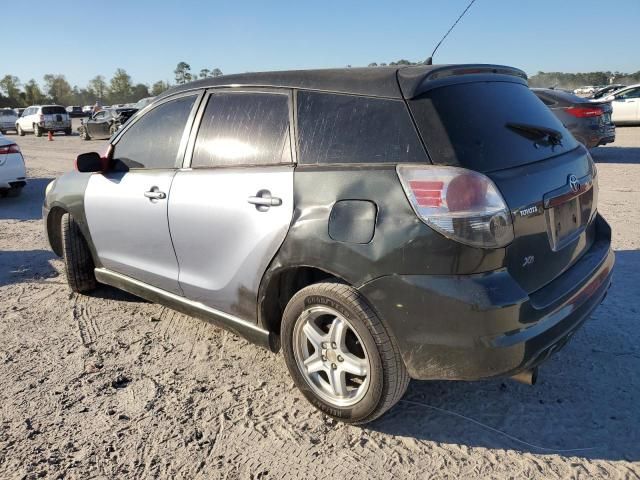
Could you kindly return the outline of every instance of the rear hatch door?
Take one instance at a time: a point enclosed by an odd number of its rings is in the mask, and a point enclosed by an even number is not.
[[[56,126],[60,127],[65,126],[68,122],[69,117],[68,113],[64,107],[60,106],[45,106],[41,108],[44,119],[45,125],[50,126]]]
[[[470,75],[452,75],[449,83],[441,78],[434,82],[425,81],[408,103],[433,164],[458,166],[484,173],[491,178],[500,190],[512,213],[515,239],[507,248],[507,269],[526,291],[533,292],[550,282],[573,264],[593,244],[596,205],[593,164],[587,150],[581,147],[551,111],[531,92],[523,79],[515,75],[474,73]]]

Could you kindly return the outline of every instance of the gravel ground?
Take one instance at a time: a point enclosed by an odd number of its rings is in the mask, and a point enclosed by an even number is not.
[[[44,138],[14,137],[23,150],[31,180],[21,198],[0,199],[0,478],[323,478],[595,478],[640,478],[640,350],[638,346],[640,301],[640,127],[618,128],[616,144],[594,150],[600,174],[600,210],[613,226],[617,269],[610,295],[568,345],[541,368],[538,386],[530,387],[505,380],[477,382],[412,382],[404,400],[381,419],[363,428],[339,424],[317,413],[294,388],[282,359],[210,325],[104,286],[90,296],[72,295],[66,285],[60,261],[49,250],[42,232],[40,207],[47,181],[72,168],[76,153],[101,148],[102,142],[83,142],[77,137],[56,136],[53,143]]]

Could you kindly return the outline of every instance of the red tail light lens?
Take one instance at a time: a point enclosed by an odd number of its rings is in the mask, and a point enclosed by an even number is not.
[[[21,151],[17,144],[10,144],[8,145],[0,146],[0,155],[5,154],[17,153],[21,153]]]
[[[580,118],[596,117],[601,115],[605,112],[602,108],[596,107],[569,107],[564,110],[575,117]]]
[[[499,248],[508,244],[514,239],[514,234],[510,212],[498,189],[488,177],[477,172],[455,167],[398,165],[397,172],[406,194],[417,216],[427,224],[447,237],[465,244],[485,248]]]

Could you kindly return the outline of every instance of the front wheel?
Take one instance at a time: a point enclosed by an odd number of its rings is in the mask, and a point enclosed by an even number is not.
[[[21,125],[17,125],[16,128],[17,134],[20,136],[24,136],[25,134],[25,133],[20,126]]]
[[[93,290],[97,284],[94,272],[94,263],[89,248],[77,222],[70,214],[67,213],[62,216],[61,227],[61,231],[63,250],[63,257],[67,280],[68,284],[72,291],[80,293]]]
[[[359,292],[353,287],[338,283],[318,283],[305,288],[296,293],[288,304],[283,315],[281,334],[284,355],[289,370],[298,388],[315,407],[326,414],[347,423],[367,423],[382,415],[403,397],[409,382],[409,377],[400,355],[398,347],[379,318]]]

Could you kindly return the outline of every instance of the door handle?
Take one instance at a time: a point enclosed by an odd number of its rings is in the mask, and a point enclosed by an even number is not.
[[[270,190],[261,190],[254,196],[250,196],[248,199],[248,203],[255,205],[258,211],[267,211],[270,207],[275,206],[282,206],[282,199],[280,198],[271,196]]]
[[[149,191],[145,191],[144,196],[152,200],[165,199],[166,197],[166,193],[161,191],[159,191],[158,187],[154,186]]]

